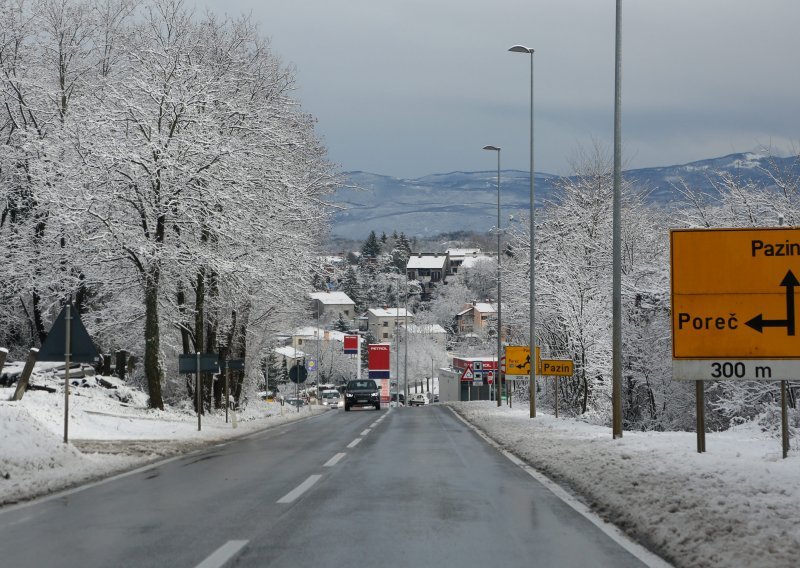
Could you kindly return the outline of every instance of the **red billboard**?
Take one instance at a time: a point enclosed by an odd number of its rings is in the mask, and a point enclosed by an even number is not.
[[[344,335],[344,354],[357,354],[358,351],[359,337],[358,335]]]
[[[374,379],[388,379],[390,376],[390,360],[391,344],[387,343],[369,344],[368,360],[369,378]]]

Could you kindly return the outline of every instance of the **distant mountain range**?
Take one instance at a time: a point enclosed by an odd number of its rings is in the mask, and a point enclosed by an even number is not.
[[[335,215],[332,230],[333,236],[363,240],[372,229],[378,234],[404,231],[408,236],[427,237],[458,231],[486,232],[496,225],[497,197],[496,189],[497,175],[495,171],[487,171],[434,174],[415,179],[403,179],[358,171],[346,173],[350,185],[338,189],[333,201],[344,208]],[[664,205],[681,203],[683,197],[673,185],[682,179],[695,189],[705,192],[713,192],[712,181],[719,172],[733,172],[743,181],[766,185],[771,184],[767,172],[775,168],[798,167],[796,157],[780,158],[751,153],[740,153],[681,165],[625,170],[624,177],[649,190],[648,201]],[[529,210],[529,172],[516,170],[501,170],[501,208],[504,225],[509,215]],[[536,207],[556,196],[556,183],[560,176],[535,172]]]

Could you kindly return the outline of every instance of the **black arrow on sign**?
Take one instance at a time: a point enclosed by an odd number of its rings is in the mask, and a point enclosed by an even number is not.
[[[762,334],[764,327],[786,327],[788,336],[795,336],[795,316],[794,293],[794,288],[800,285],[800,283],[790,269],[779,285],[786,287],[786,294],[787,316],[785,320],[772,320],[764,319],[762,313],[745,323],[747,325]]]

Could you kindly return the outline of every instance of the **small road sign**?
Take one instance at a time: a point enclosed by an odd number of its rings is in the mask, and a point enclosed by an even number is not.
[[[507,362],[507,368],[504,370],[506,375],[521,375],[525,376],[530,375],[530,366],[531,362],[530,355],[530,348],[527,346],[507,346],[505,349],[505,359]],[[536,346],[537,373],[540,373],[538,362],[540,362],[540,348]]]
[[[551,360],[543,359],[541,362],[541,369],[539,374],[547,376],[572,376],[574,372],[574,362],[571,360]]]

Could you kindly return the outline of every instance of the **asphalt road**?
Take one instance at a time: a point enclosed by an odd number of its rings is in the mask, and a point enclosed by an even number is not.
[[[157,567],[272,566],[279,567],[386,566],[484,567],[489,566],[561,567],[644,566],[642,562],[483,440],[446,408],[437,405],[419,408],[334,411],[280,427],[78,491],[0,513],[0,565],[4,567]]]

